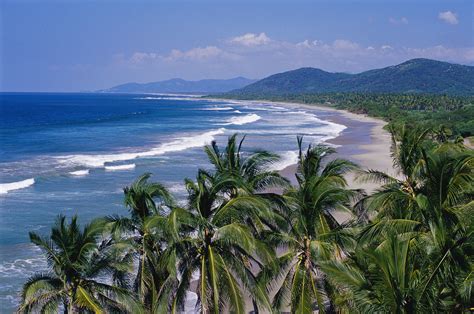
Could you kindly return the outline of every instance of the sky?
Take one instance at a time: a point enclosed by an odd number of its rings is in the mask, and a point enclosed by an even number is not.
[[[176,78],[195,80],[210,78],[230,78],[240,76],[257,79],[276,73],[301,67],[316,67],[327,71],[356,73],[367,70],[397,64],[412,58],[428,58],[464,64],[474,65],[474,0],[450,0],[346,1],[338,0],[326,1],[274,0],[234,1],[228,0],[208,1],[204,0],[142,1],[44,1],[0,0],[0,91],[33,91],[66,92],[97,90],[128,82],[148,82]]]

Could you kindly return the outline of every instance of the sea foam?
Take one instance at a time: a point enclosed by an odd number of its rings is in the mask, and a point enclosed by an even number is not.
[[[298,161],[298,152],[296,151],[288,151],[281,154],[280,153],[280,158],[281,159],[269,166],[269,170],[278,171],[282,170],[288,167],[289,166],[296,164]]]
[[[203,110],[210,111],[227,111],[235,109],[231,107],[220,107],[214,106],[216,107],[208,107],[203,109]]]
[[[224,125],[242,125],[255,122],[261,119],[262,118],[258,115],[253,113],[243,116],[233,117],[227,120],[227,123],[224,123]]]
[[[69,173],[70,175],[75,176],[85,176],[89,174],[89,170],[80,170],[76,171],[73,171]]]
[[[34,184],[35,182],[34,178],[24,180],[10,183],[4,183],[0,184],[0,194],[6,194],[10,191],[21,189],[28,187]]]
[[[108,154],[87,155],[85,154],[70,155],[57,157],[58,161],[63,164],[75,166],[79,165],[96,168],[100,167],[104,167],[106,163],[132,160],[138,158],[159,156],[171,152],[182,151],[191,148],[201,147],[209,143],[214,140],[214,136],[225,133],[224,127],[219,129],[185,137],[180,137],[170,142],[162,144],[149,150],[139,152]]]
[[[125,164],[125,165],[107,166],[105,166],[105,170],[110,171],[116,171],[131,170],[135,168],[137,166],[134,164]]]

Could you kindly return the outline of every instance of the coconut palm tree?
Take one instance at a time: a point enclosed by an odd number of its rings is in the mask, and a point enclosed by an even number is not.
[[[247,155],[241,150],[245,137],[244,135],[240,141],[241,142],[237,142],[237,134],[234,134],[228,138],[227,145],[222,153],[215,140],[209,145],[204,148],[210,162],[214,167],[215,175],[220,176],[224,176],[233,178],[233,186],[226,187],[230,197],[234,197],[241,193],[256,193],[272,187],[284,187],[288,185],[288,180],[284,178],[276,171],[269,169],[272,164],[279,160],[279,155],[262,150],[251,153]]]
[[[215,141],[204,148],[210,162],[214,167],[214,176],[223,179],[228,182],[227,186],[222,186],[222,191],[227,194],[230,199],[243,195],[256,194],[270,201],[268,206],[275,206],[281,202],[281,197],[268,189],[272,188],[281,189],[290,185],[286,178],[282,177],[278,171],[270,170],[273,163],[281,159],[278,155],[262,150],[251,153],[242,152],[242,146],[245,139],[245,135],[238,143],[236,133],[228,138],[226,146],[222,153]],[[277,212],[270,212],[266,210],[266,217],[261,215],[258,221],[264,224],[266,228],[273,230],[278,230],[279,224],[285,222],[277,216]],[[262,227],[261,225],[256,225],[254,219],[247,219],[245,224],[249,226],[255,237],[259,237]],[[259,313],[258,302],[252,299],[255,314]],[[245,263],[249,270],[249,274],[253,274],[251,268],[257,266]],[[268,213],[273,214],[268,218]],[[223,178],[229,178],[232,180],[226,180]]]
[[[310,145],[305,152],[302,147],[302,138],[298,138],[299,152],[299,159],[296,177],[299,185],[289,189],[285,192],[284,197],[288,205],[287,211],[281,214],[287,218],[288,229],[278,233],[274,233],[269,236],[269,241],[286,253],[279,257],[279,267],[275,269],[265,269],[261,275],[261,280],[266,281],[270,292],[276,292],[273,302],[274,310],[281,311],[290,306],[292,313],[311,313],[314,309],[314,304],[317,303],[320,312],[324,312],[328,298],[334,290],[328,283],[321,272],[319,266],[320,262],[333,257],[340,258],[342,253],[338,244],[337,235],[343,226],[335,219],[334,214],[335,210],[349,210],[348,206],[351,199],[357,195],[357,191],[348,190],[344,174],[357,168],[355,164],[343,159],[328,160],[328,156],[335,151],[331,148],[319,145],[314,147]]]
[[[428,297],[428,289],[438,287],[439,291],[432,294],[431,300],[443,303],[437,308],[444,308],[448,311],[464,309],[468,306],[463,295],[462,288],[466,278],[470,278],[470,283],[474,284],[473,278],[468,276],[472,271],[471,266],[474,259],[474,235],[472,227],[474,223],[472,212],[474,205],[474,152],[463,149],[458,144],[445,143],[430,151],[424,151],[422,161],[423,165],[420,176],[424,178],[420,193],[417,197],[419,206],[423,214],[423,218],[420,222],[426,226],[425,243],[428,260],[431,261],[428,268],[430,274],[423,290],[423,296]]]
[[[430,130],[422,128],[409,128],[404,125],[399,129],[391,128],[391,135],[392,141],[391,152],[394,168],[398,173],[398,177],[393,177],[380,171],[370,169],[359,176],[359,180],[364,181],[370,181],[383,184],[381,188],[364,200],[369,211],[377,213],[385,218],[414,219],[419,218],[421,214],[417,205],[416,198],[421,182],[419,177],[420,161],[423,155],[423,149],[428,145],[427,138]]]
[[[346,294],[346,300],[349,305],[349,311],[359,313],[408,313],[425,312],[426,310],[418,300],[422,289],[422,273],[417,253],[419,246],[414,245],[415,239],[408,233],[401,235],[388,232],[386,239],[376,246],[369,247],[357,246],[356,250],[350,253],[345,260],[331,260],[323,261],[320,266],[330,280],[338,285]]]
[[[229,311],[235,313],[245,313],[245,297],[249,295],[253,296],[258,304],[269,309],[270,305],[264,290],[257,282],[248,265],[258,266],[272,259],[272,253],[255,238],[251,231],[243,222],[250,217],[258,222],[258,215],[268,208],[264,200],[251,195],[239,196],[230,199],[222,189],[232,183],[232,178],[213,177],[204,171],[199,171],[196,181],[186,180],[186,185],[189,195],[188,205],[186,209],[175,208],[171,214],[177,222],[175,242],[170,243],[165,253],[169,256],[174,256],[178,262],[178,271],[180,280],[170,307],[171,312],[176,312],[183,307],[194,276],[198,275],[197,286],[194,290],[198,296],[198,308],[203,313],[217,313]]]
[[[130,213],[130,217],[122,217],[116,216],[108,217],[109,225],[115,240],[123,248],[121,256],[122,261],[127,261],[137,267],[130,281],[130,275],[118,272],[113,275],[116,283],[123,287],[129,288],[129,281],[133,282],[133,289],[146,309],[152,311],[159,298],[165,297],[162,288],[165,282],[173,281],[167,267],[160,264],[161,254],[166,244],[166,229],[164,225],[166,221],[166,211],[173,205],[173,198],[164,186],[158,183],[148,181],[152,174],[147,173],[136,179],[131,186],[124,188],[124,202]]]
[[[100,220],[96,220],[84,226],[81,231],[75,215],[68,224],[64,216],[58,216],[49,237],[45,238],[33,232],[30,233],[31,242],[41,249],[48,261],[49,269],[47,273],[34,275],[24,284],[19,312],[57,313],[61,308],[66,313],[92,312],[99,313],[111,311],[132,312],[141,312],[141,308],[127,290],[113,286],[98,278],[118,269],[122,271],[128,270],[127,266],[116,261],[113,246],[108,245],[107,241],[103,243],[98,242],[103,232],[104,222]]]
[[[405,233],[407,227],[416,225],[417,239],[422,245],[419,263],[423,271],[420,280],[424,283],[419,288],[421,292],[418,302],[428,308],[442,309],[449,311],[464,309],[469,305],[465,302],[471,298],[471,289],[463,288],[472,284],[471,267],[473,259],[472,248],[473,238],[472,227],[473,221],[472,214],[474,191],[472,182],[474,182],[474,154],[459,144],[447,142],[437,145],[409,145],[420,138],[419,133],[413,132],[402,137],[397,145],[406,149],[399,149],[396,159],[403,170],[406,180],[397,180],[381,173],[370,172],[368,176],[375,176],[388,182],[370,198],[370,206],[378,213],[371,222],[361,230],[357,240],[359,244],[376,243],[387,236],[383,234],[388,228],[397,234]],[[413,157],[408,157],[407,146]]]

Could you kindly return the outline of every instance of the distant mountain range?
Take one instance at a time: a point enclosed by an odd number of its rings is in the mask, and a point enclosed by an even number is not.
[[[273,75],[239,89],[230,92],[229,95],[250,98],[254,95],[276,95],[310,93],[351,92],[378,93],[417,93],[463,95],[474,95],[474,67],[426,59],[413,59],[400,64],[380,69],[369,70],[358,74],[332,73],[314,68],[302,68]]]
[[[189,81],[177,78],[168,80],[148,83],[128,83],[116,86],[111,88],[98,91],[99,92],[133,93],[222,93],[241,88],[257,81],[241,77],[237,77],[230,79],[207,79],[196,81]]]
[[[326,72],[320,69],[307,67],[272,75],[260,80],[253,80],[242,77],[238,77],[230,79],[207,79],[196,81],[189,81],[177,78],[168,80],[148,83],[127,83],[97,92],[136,93],[184,93],[207,94],[221,94],[239,97],[251,98],[252,96],[312,93],[351,92],[372,93],[416,93],[462,95],[474,95],[474,66],[462,65],[426,59],[413,59],[400,64],[379,69],[371,70],[356,74]]]

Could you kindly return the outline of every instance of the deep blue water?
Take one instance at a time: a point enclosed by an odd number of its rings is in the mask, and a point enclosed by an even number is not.
[[[304,134],[307,141],[319,142],[336,136],[344,127],[323,120],[324,112],[295,107],[245,102],[212,101],[189,97],[150,95],[93,94],[45,94],[41,93],[21,94],[2,93],[0,99],[0,312],[13,312],[18,300],[18,292],[23,282],[36,271],[41,271],[47,265],[36,249],[28,243],[28,230],[46,234],[55,217],[60,213],[70,216],[77,213],[82,223],[101,215],[127,213],[122,204],[122,189],[142,173],[151,172],[154,180],[162,182],[180,199],[184,198],[185,191],[181,183],[185,177],[193,178],[198,168],[209,168],[202,146],[214,139],[223,146],[228,135],[236,132],[247,135],[244,148],[248,150],[267,149],[281,154],[282,160],[273,167],[280,170],[296,161],[296,134]]]

